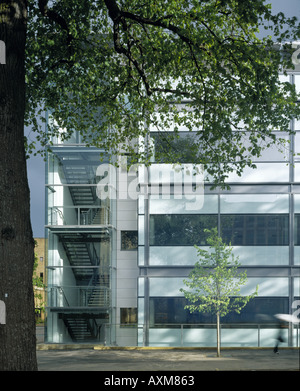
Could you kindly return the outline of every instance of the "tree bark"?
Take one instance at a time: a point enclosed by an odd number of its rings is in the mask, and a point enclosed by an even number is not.
[[[1,1],[0,18],[0,38],[6,45],[6,64],[0,65],[0,299],[5,303],[6,313],[6,324],[0,324],[0,371],[37,370],[34,304],[34,299],[32,281],[34,258],[34,243],[30,219],[30,198],[26,167],[24,140],[25,84],[25,55],[27,4],[26,0],[6,0],[5,4]]]

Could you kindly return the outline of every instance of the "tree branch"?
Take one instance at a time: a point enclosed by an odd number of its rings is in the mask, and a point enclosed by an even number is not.
[[[170,93],[184,96],[190,98],[190,94],[186,92],[173,89],[157,88],[151,88],[146,75],[142,66],[133,56],[130,49],[130,45],[126,48],[121,45],[119,28],[121,23],[126,32],[126,19],[134,21],[140,24],[144,27],[146,25],[150,25],[167,29],[175,34],[190,47],[195,44],[188,38],[184,35],[178,27],[165,20],[167,19],[171,19],[172,15],[168,15],[155,20],[143,17],[126,11],[122,11],[118,6],[115,0],[104,0],[106,6],[110,17],[114,24],[114,45],[117,52],[126,56],[136,69],[144,84],[148,96],[155,92]],[[204,45],[199,45],[197,46],[203,50],[208,51]],[[137,46],[137,43],[134,39],[134,42]],[[139,50],[141,51],[140,45]]]
[[[65,19],[62,17],[56,12],[48,8],[48,0],[40,0],[38,1],[39,9],[40,11],[43,16],[48,18],[52,21],[59,25],[61,29],[67,32],[67,44],[69,48],[71,43],[74,38],[70,32],[69,27]]]

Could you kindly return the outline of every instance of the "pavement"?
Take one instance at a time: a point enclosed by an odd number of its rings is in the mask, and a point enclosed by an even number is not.
[[[57,345],[37,344],[37,351],[38,367],[39,371],[75,371],[79,372],[86,371],[106,372],[103,376],[125,372],[135,373],[145,371],[148,375],[166,372],[171,373],[175,376],[183,371],[187,374],[195,371],[199,372],[206,371],[267,371],[280,372],[285,371],[300,372],[300,348],[279,348],[279,354],[274,354],[272,348],[221,348],[221,357],[217,357],[215,349],[191,348],[112,347],[81,345]]]

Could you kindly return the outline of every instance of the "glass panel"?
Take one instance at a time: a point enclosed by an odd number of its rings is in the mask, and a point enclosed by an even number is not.
[[[298,161],[299,162],[295,162],[294,167],[294,181],[296,182],[300,182],[300,162]]]
[[[78,131],[74,131],[70,136],[66,136],[69,137],[67,138],[63,136],[66,135],[66,132],[61,129],[60,130],[60,135],[51,137],[51,139],[54,145],[57,144],[66,144],[64,145],[80,144],[81,142],[81,136],[79,132]]]
[[[206,245],[207,234],[204,233],[204,229],[210,229],[217,226],[217,215],[176,215],[174,214],[170,215],[150,215],[150,246],[183,246]]]
[[[71,286],[110,286],[110,273],[111,249],[110,232],[104,231],[100,233],[91,234],[87,233],[66,233],[58,235],[50,234],[49,237],[48,267],[48,285],[54,285],[62,287]]]
[[[87,205],[86,206],[100,205],[100,200],[97,196],[96,190],[96,186],[72,186],[54,185],[52,186],[48,186],[48,205],[49,207],[62,205],[67,206],[72,206],[76,205],[81,206]]]
[[[294,77],[294,82],[296,90],[297,93],[300,94],[300,76],[299,74],[295,74]]]
[[[300,154],[299,156],[300,150],[300,119],[298,122],[298,126],[296,127],[295,125],[295,129],[296,133],[294,137],[294,154],[295,152],[294,159],[295,161],[299,161],[300,159]]]
[[[64,225],[73,226],[100,225],[110,225],[110,212],[108,208],[104,206],[96,207],[88,207],[90,208],[82,207],[55,206],[48,208],[48,225],[55,226],[60,226]]]
[[[296,152],[299,152],[299,136],[298,132],[297,132],[295,136],[295,144]],[[298,119],[294,119],[294,130],[297,131],[299,131],[300,129],[300,120]],[[297,160],[298,159],[300,158],[296,156]]]
[[[298,298],[299,301],[300,291],[300,277],[296,278],[295,276],[294,281],[294,296]],[[300,305],[300,300],[299,303],[298,302],[297,307]],[[298,308],[294,307],[296,311],[296,309]]]
[[[144,298],[139,298],[138,301],[138,323],[139,325],[143,325],[144,323]]]
[[[288,278],[280,277],[269,278],[265,277],[261,278],[249,277],[245,285],[241,287],[240,293],[243,295],[249,295],[253,293],[256,289],[257,284],[259,286],[258,291],[258,296],[273,296],[271,297],[279,296],[288,296],[289,292],[288,285]],[[181,288],[186,288],[183,282],[183,278],[175,277],[153,277],[149,278],[150,286],[149,295],[153,297],[169,296],[167,297],[184,296],[179,290]]]
[[[253,266],[255,265],[259,266],[268,265],[272,266],[281,265],[289,265],[289,246],[234,246],[233,249],[233,254],[239,257],[239,262],[243,265],[249,265]]]
[[[145,258],[144,246],[139,246],[138,249],[138,265],[140,266],[144,266],[145,262],[144,256]]]
[[[294,212],[296,213],[300,213],[300,194],[294,194]]]
[[[137,322],[137,308],[120,308],[120,323],[124,325],[129,325],[136,324]]]
[[[101,159],[100,152],[96,150],[93,152],[86,148],[82,149],[78,148],[76,151],[67,149],[57,150],[53,153],[49,153],[48,164],[48,184],[52,185],[55,184],[95,184],[99,182],[101,178],[96,176],[96,170],[99,165],[104,163]]]
[[[170,326],[178,324],[195,324],[199,323],[210,324],[215,324],[215,317],[209,313],[201,313],[197,312],[191,313],[183,307],[188,303],[184,297],[158,297],[156,298],[150,298],[150,310],[151,312],[150,317],[152,320],[152,327],[165,324]],[[231,323],[271,323],[276,324],[277,322],[273,315],[276,313],[288,313],[288,298],[280,298],[272,297],[260,298],[256,297],[249,302],[239,314],[232,312],[222,318],[222,324]]]
[[[295,239],[295,246],[300,246],[300,214],[295,214],[294,232],[295,234],[294,241]]]
[[[282,83],[286,82],[290,82],[290,75],[286,75],[280,74],[279,77],[279,81]]]
[[[198,164],[196,168],[191,164],[176,165],[172,164],[154,164],[149,167],[149,182],[151,185],[148,189],[149,194],[151,194],[154,200],[154,195],[163,194],[160,198],[168,200],[170,199],[170,194],[175,194],[174,198],[181,199],[183,195],[188,199],[192,199],[197,195],[202,196],[204,188],[204,179],[205,175],[202,170],[202,166]]]
[[[144,232],[145,228],[145,219],[144,215],[140,215],[139,217],[138,215],[138,241],[139,245],[145,245],[145,236]]]
[[[186,288],[186,287],[183,282],[183,276],[182,278],[178,277],[153,277],[149,278],[149,296],[157,297],[164,296],[183,296],[183,293],[179,291],[181,287],[182,288]]]
[[[296,265],[300,265],[300,246],[294,246],[294,264]]]
[[[278,144],[273,144],[273,140],[267,137],[265,141],[261,140],[261,147],[266,148],[263,149],[259,158],[255,157],[253,159],[254,162],[273,161],[285,161],[289,160],[289,153],[290,145],[288,142],[290,137],[287,133],[279,132],[273,132],[278,140]],[[249,135],[246,133],[243,137],[243,146],[248,149],[252,144],[249,139]],[[282,140],[285,140],[284,144],[282,146]],[[270,142],[272,144],[267,147]]]
[[[269,194],[251,194],[247,195],[243,194],[231,194],[229,195],[220,195],[220,212],[225,214],[226,213],[239,213],[243,214],[248,213],[288,213],[289,209],[289,195]]]
[[[289,246],[235,246],[233,249],[233,254],[238,257],[241,265],[261,266],[266,265],[289,265]],[[158,246],[160,247],[151,246],[149,250],[150,252],[150,258],[149,262],[151,266],[158,265],[163,266],[190,265],[194,265],[198,259],[195,247],[187,247],[174,246],[170,247],[166,246]],[[300,255],[300,246],[296,256],[299,263]],[[209,250],[209,248],[203,247],[201,248],[205,250]]]
[[[176,246],[160,246],[156,247],[152,245],[149,250],[150,252],[150,258],[149,262],[151,266],[158,265],[174,266],[177,265],[194,265],[197,260],[197,251],[195,247],[191,247],[185,246],[186,247]],[[208,250],[208,248],[203,247],[204,250]]]
[[[136,231],[121,231],[121,250],[137,250],[138,244],[138,232]]]
[[[288,297],[289,293],[289,279],[284,277],[273,277],[268,278],[266,277],[260,278],[252,277],[248,277],[247,283],[241,287],[240,293],[243,295],[249,295],[255,291],[257,284],[258,286],[258,297],[264,296],[268,296],[273,297],[278,296],[284,296]],[[279,312],[274,312],[277,313]]]
[[[197,135],[192,133],[184,131],[178,134],[174,132],[161,132],[157,133],[151,132],[152,141],[154,145],[154,149],[155,161],[160,163],[174,161],[184,163],[189,163],[195,160],[195,155],[197,155],[198,150],[197,145],[195,142],[197,139]],[[182,128],[181,130],[187,130]]]
[[[225,243],[235,246],[239,246],[243,245],[247,246],[287,246],[289,243],[289,218],[288,214],[284,215],[256,215],[221,215],[221,234]]]
[[[97,196],[96,191],[96,186],[80,186],[54,185],[52,186],[48,185],[48,225],[100,225],[111,224],[111,199],[100,200]]]
[[[98,287],[94,286],[53,286],[48,288],[48,307],[86,307],[90,308],[94,307],[101,308],[105,309],[111,307],[111,291],[109,287],[101,286]]]
[[[144,277],[139,277],[138,280],[138,297],[144,297],[145,293],[145,281]]]
[[[258,183],[263,182],[268,183],[272,182],[273,183],[289,182],[289,166],[285,163],[256,163],[257,168],[253,169],[248,167],[245,168],[241,177],[238,176],[235,172],[229,173],[228,177],[227,182],[231,182],[242,183],[240,182]]]
[[[192,213],[199,214],[210,214],[218,212],[218,195],[210,195],[204,194],[202,195],[195,195],[192,199],[188,199],[182,195],[178,196],[174,195],[170,195],[168,199],[163,199],[162,196],[158,196],[154,197],[150,195],[149,200],[149,208],[150,214],[188,214]]]
[[[189,163],[196,160],[195,158],[198,155],[199,147],[197,140],[199,141],[197,134],[184,132],[177,134],[170,132],[162,132],[156,133],[152,132],[151,136],[154,141],[154,149],[155,161],[158,163],[165,163],[172,162]],[[279,148],[273,144],[271,146],[263,150],[262,155],[257,161],[284,161],[288,160],[289,152],[289,148]],[[248,134],[244,132],[242,136],[242,143],[247,148],[251,145]],[[274,132],[278,139],[284,139],[288,140],[289,136],[285,133],[276,131],[278,132]],[[272,140],[267,138],[265,141],[261,140],[261,146],[266,147]]]
[[[145,214],[145,197],[143,196],[139,196],[138,201],[138,214]]]

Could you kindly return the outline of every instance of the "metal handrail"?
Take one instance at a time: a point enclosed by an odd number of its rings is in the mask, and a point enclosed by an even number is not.
[[[98,206],[61,206],[57,205],[59,206],[54,206],[49,208],[50,212],[50,216],[49,217],[50,221],[50,225],[54,226],[61,225],[71,225],[68,224],[64,215],[61,209],[73,209],[78,212],[76,213],[77,217],[75,217],[76,221],[74,225],[99,225],[97,224],[93,224],[93,220],[97,213],[102,210],[104,211],[103,217],[100,225],[109,225],[111,220],[110,215],[110,209],[106,206],[96,205]],[[57,222],[57,214],[62,221],[62,224]]]
[[[77,305],[70,305],[65,293],[64,288],[60,286],[49,286],[50,294],[50,299],[48,299],[49,307],[57,307],[61,308],[68,307],[68,308],[75,307],[90,307],[94,305],[89,302],[90,297],[93,292],[103,292],[104,296],[103,297],[103,302],[99,301],[99,305],[95,304],[94,306],[97,307],[97,306],[106,308],[110,307],[111,289],[105,286],[88,286],[84,287],[80,286],[76,286],[72,287],[70,286],[67,288],[75,288],[78,294],[77,299]],[[59,303],[58,300],[57,291],[61,294],[63,299],[62,303]]]
[[[120,323],[116,324],[108,323],[104,323],[105,328],[104,341],[105,345],[114,345],[115,342],[111,340],[112,332],[111,330],[115,327],[126,327],[143,331],[143,339],[145,342],[145,337],[147,332],[147,328],[145,324],[140,324],[136,323],[132,324],[122,324]],[[168,324],[155,324],[155,328],[150,326],[150,329],[159,328],[159,325],[163,325],[165,329],[169,326],[176,326],[180,331],[180,342],[179,346],[183,347],[187,345],[184,344],[184,336],[183,334],[184,326],[191,328],[200,329],[199,326],[201,326],[201,329],[206,328],[208,326],[216,328],[216,324],[212,323],[204,324],[206,323],[184,324],[177,324],[172,323]],[[279,323],[252,323],[254,324],[246,323],[236,323],[227,325],[233,329],[237,329],[242,327],[246,325],[250,328],[257,330],[257,347],[261,347],[261,339],[260,332],[263,327],[261,326],[268,326],[275,330],[277,329]],[[300,327],[299,323],[293,325],[293,329],[296,330],[295,341],[295,346],[299,348],[300,340]],[[221,324],[222,328],[224,329],[225,324]]]

